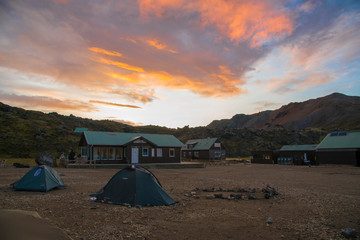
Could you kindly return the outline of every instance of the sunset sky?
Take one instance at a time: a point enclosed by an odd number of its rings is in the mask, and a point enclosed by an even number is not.
[[[360,96],[360,0],[325,0],[303,1],[281,0],[108,0],[0,0],[0,102],[20,108],[97,119],[106,119],[138,125],[155,125],[171,127],[202,126],[209,124],[212,120],[229,118],[238,113],[252,114],[260,111],[276,109],[291,102],[298,102],[338,92],[354,96]]]

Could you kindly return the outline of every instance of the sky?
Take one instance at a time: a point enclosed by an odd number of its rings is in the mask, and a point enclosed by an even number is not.
[[[95,119],[106,119],[134,125],[156,125],[174,128],[188,126],[206,126],[214,120],[230,118],[236,114],[252,114],[266,110],[273,110],[292,102],[300,102],[338,92],[352,96],[360,96],[360,1],[356,0],[250,0],[30,0],[0,0],[0,102],[16,107],[27,109]]]

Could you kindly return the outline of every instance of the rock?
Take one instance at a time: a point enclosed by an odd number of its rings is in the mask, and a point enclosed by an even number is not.
[[[214,192],[215,191],[214,188],[209,189],[207,188],[202,190],[205,192]]]
[[[269,224],[272,224],[273,222],[272,216],[271,218],[270,216],[267,220],[268,225]]]
[[[248,197],[249,200],[256,200],[257,198],[254,194],[250,194]]]
[[[217,198],[222,198],[223,196],[223,194],[219,193],[221,194],[214,194],[214,197]]]
[[[51,167],[55,167],[57,166],[56,159],[50,152],[46,151],[45,152],[38,154],[35,158],[35,162],[39,165],[47,165]]]
[[[215,196],[213,195],[208,195],[207,194],[206,199],[215,199]]]
[[[355,229],[349,228],[344,228],[346,229],[342,229],[342,233],[341,233],[344,237],[349,238],[356,238],[357,236],[357,231]]]

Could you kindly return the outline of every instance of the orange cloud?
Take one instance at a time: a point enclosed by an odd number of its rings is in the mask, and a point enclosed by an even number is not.
[[[91,51],[98,53],[102,53],[107,55],[114,56],[122,57],[122,54],[118,52],[114,51],[111,52],[104,49],[95,47],[90,47],[92,48],[87,48]]]
[[[285,13],[280,10],[276,4],[271,4],[267,1],[260,0],[246,1],[216,0],[163,0],[159,1],[151,0],[139,0],[139,7],[142,16],[149,16],[149,14],[153,14],[158,17],[164,17],[167,10],[180,10],[199,13],[202,27],[214,26],[226,37],[235,42],[245,41],[250,40],[252,48],[279,37],[291,34],[294,29],[292,19]]]
[[[133,105],[128,105],[113,103],[101,101],[95,100],[90,100],[91,103],[96,103],[100,104],[113,106],[120,107],[132,108],[141,109],[141,107]]]
[[[140,67],[130,65],[122,62],[114,61],[108,59],[102,58],[101,57],[98,61],[101,63],[105,63],[104,64],[117,66],[117,67],[129,70],[139,72],[145,72],[143,71],[145,70]]]
[[[154,39],[149,39],[151,40],[146,40],[146,43],[153,47],[154,47],[159,50],[164,50],[168,51],[172,53],[178,53],[174,50],[170,49],[168,49],[167,45],[164,44],[159,42],[158,40]]]
[[[128,79],[132,84],[137,81],[142,87],[162,86],[167,88],[188,90],[206,97],[223,97],[246,92],[235,85],[239,84],[239,79],[233,77],[229,77],[221,74],[209,74],[205,82],[201,80],[178,75],[173,75],[167,72],[163,71],[157,71],[159,72],[141,73],[134,73],[130,78],[127,74],[122,80]]]
[[[31,96],[11,94],[0,94],[1,99],[4,103],[6,102],[11,105],[15,105],[27,109],[37,110],[38,109],[45,112],[68,111],[74,112],[78,111],[85,112],[91,112],[97,110],[92,106],[87,103],[81,101],[73,100],[62,100],[44,96]]]

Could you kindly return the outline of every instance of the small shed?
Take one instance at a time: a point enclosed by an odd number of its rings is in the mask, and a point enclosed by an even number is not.
[[[251,154],[251,163],[262,164],[275,164],[277,163],[276,154],[278,152],[274,151],[270,151],[272,150],[266,151],[262,151],[258,150],[256,151],[252,151]]]
[[[316,148],[317,154],[317,158],[320,164],[347,164],[360,166],[360,131],[345,131],[343,132],[333,132],[328,134],[321,142]]]
[[[158,134],[131,133],[111,132],[84,131],[82,134],[79,145],[81,148],[81,156],[87,160],[95,160],[97,164],[126,164],[149,163],[181,163],[181,148],[184,144],[172,135]]]
[[[277,160],[278,164],[287,165],[291,164],[298,165],[306,165],[310,164],[312,165],[316,165],[318,164],[316,158],[316,144],[312,144],[310,145],[284,145],[278,152]]]
[[[197,160],[225,160],[226,158],[226,150],[222,143],[216,138],[207,138],[205,139],[196,139],[188,140],[181,150],[182,152],[182,158],[184,159]]]

